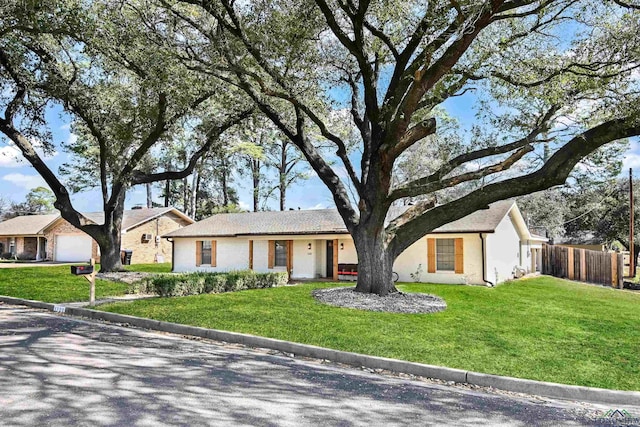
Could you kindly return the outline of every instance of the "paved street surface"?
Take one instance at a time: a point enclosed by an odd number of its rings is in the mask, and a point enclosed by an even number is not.
[[[148,426],[171,425],[198,426],[202,425],[225,426],[429,426],[606,425],[593,418],[592,406],[550,403],[538,400],[484,393],[419,381],[414,381],[311,361],[307,361],[221,343],[208,342],[84,321],[45,312],[0,303],[0,426]]]

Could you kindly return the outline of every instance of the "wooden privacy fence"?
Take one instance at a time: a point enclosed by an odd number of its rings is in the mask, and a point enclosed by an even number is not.
[[[544,244],[542,250],[542,273],[553,276],[619,288],[623,288],[623,271],[624,263],[622,254],[614,252],[605,252],[581,249],[562,246]]]

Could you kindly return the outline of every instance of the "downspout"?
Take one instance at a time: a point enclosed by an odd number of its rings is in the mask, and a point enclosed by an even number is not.
[[[479,234],[481,241],[481,248],[482,263],[482,279],[484,283],[491,287],[495,287],[495,284],[491,282],[486,279],[486,262],[485,245],[485,241],[483,233],[479,233]]]
[[[175,266],[174,262],[175,258],[175,249],[174,240],[171,238],[167,237],[166,240],[171,243],[172,247],[172,258],[171,265],[172,263],[171,272],[175,272]]]

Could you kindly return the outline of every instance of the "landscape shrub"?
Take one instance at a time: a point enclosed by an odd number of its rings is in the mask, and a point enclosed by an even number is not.
[[[205,293],[217,293],[282,286],[288,282],[288,276],[286,272],[268,273],[258,273],[249,270],[245,271],[234,271],[223,273],[208,273],[204,272],[169,274],[164,274],[147,277],[131,285],[130,292],[135,293],[152,293],[164,297],[193,295]]]

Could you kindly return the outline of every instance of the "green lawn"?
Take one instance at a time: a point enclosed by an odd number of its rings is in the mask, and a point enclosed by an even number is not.
[[[69,266],[48,266],[46,267],[36,267],[4,268],[0,269],[0,295],[37,300],[52,303],[82,301],[89,301],[89,282],[82,277],[71,275]],[[105,296],[120,295],[125,293],[127,289],[127,284],[101,280],[96,280],[96,298],[100,298]]]
[[[424,292],[439,295],[447,301],[448,309],[441,313],[413,315],[368,312],[332,307],[317,303],[311,296],[311,289],[336,285],[314,283],[282,288],[255,290],[223,294],[147,300],[101,306],[103,310],[199,326],[247,333],[355,352],[489,373],[554,382],[628,390],[640,390],[640,295],[546,277],[542,277],[503,285],[496,288],[446,285],[406,284],[400,288],[408,292]]]

